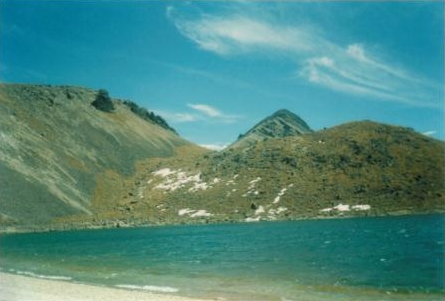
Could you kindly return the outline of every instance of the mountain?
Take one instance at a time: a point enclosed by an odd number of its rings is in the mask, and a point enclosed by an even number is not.
[[[312,131],[305,121],[293,113],[285,109],[283,109],[276,112],[272,115],[262,120],[246,133],[240,136],[236,142],[229,146],[232,148],[244,148],[255,144],[256,142],[271,138],[284,138],[284,137],[301,135],[311,133]]]
[[[304,135],[270,139],[259,141],[246,149],[230,148],[221,152],[215,152],[193,157],[169,158],[148,162],[125,202],[120,204],[120,209],[109,208],[103,216],[108,216],[117,211],[125,212],[125,216],[114,217],[129,224],[153,224],[246,221],[318,218],[341,216],[357,216],[441,212],[445,210],[444,162],[445,142],[432,139],[406,128],[366,121],[344,124],[328,129]],[[99,215],[96,220],[102,223],[105,219]]]
[[[294,219],[441,212],[445,212],[445,143],[417,133],[411,129],[368,121],[353,122],[314,132],[301,118],[286,110],[280,110],[257,124],[230,147],[220,152],[206,150],[183,139],[160,117],[132,102],[110,98],[105,90],[95,91],[79,87],[0,84],[0,229],[64,229],[188,223],[265,221]]]
[[[138,162],[151,157],[166,157],[175,155],[179,148],[191,148],[200,152],[199,148],[181,138],[157,116],[141,109],[140,114],[135,114],[134,104],[130,105],[122,101],[107,99],[108,94],[103,95],[113,108],[108,112],[96,108],[92,103],[98,99],[98,91],[68,86],[46,86],[7,84],[0,84],[0,171],[0,223],[8,225],[35,225],[47,223],[57,217],[75,214],[91,215],[104,203],[113,203],[122,183],[136,172]],[[144,112],[153,119],[144,117]]]
[[[111,226],[222,222],[241,222],[348,216],[371,216],[444,212],[445,208],[444,166],[445,142],[429,138],[410,129],[367,121],[361,121],[344,124],[328,129],[306,134],[260,140],[245,148],[239,147],[204,154],[188,153],[181,156],[149,160],[140,168],[141,172],[127,186],[127,194],[121,196],[121,201],[109,207],[105,207],[92,218],[86,221],[83,216],[74,216],[57,221],[62,225],[68,224],[92,227]]]

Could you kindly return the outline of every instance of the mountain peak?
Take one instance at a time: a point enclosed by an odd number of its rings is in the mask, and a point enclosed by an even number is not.
[[[290,111],[286,109],[281,109],[275,112],[275,113],[271,115],[271,117],[278,116],[282,116],[291,115],[296,116],[295,114]]]
[[[297,115],[294,113],[286,109],[280,109],[274,113],[270,116],[266,118],[261,122],[263,122],[267,121],[269,119],[283,119],[290,123],[294,123],[299,126],[298,127],[301,132],[300,134],[308,133],[312,131],[305,121]]]
[[[257,142],[270,138],[281,138],[291,136],[296,136],[311,133],[312,131],[305,121],[295,114],[286,109],[281,109],[262,120],[246,133],[244,135],[240,135],[237,141],[230,146],[233,147],[247,147]]]

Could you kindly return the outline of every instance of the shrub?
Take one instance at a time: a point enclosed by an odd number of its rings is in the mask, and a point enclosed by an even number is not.
[[[112,112],[115,108],[113,103],[108,93],[109,92],[104,89],[100,89],[97,94],[95,99],[91,104],[97,109],[104,112]]]
[[[145,120],[156,124],[162,127],[175,133],[177,132],[171,127],[168,124],[161,116],[156,115],[152,112],[150,112],[146,109],[138,106],[136,103],[129,101],[124,101],[123,104],[127,106],[132,112],[141,118]]]

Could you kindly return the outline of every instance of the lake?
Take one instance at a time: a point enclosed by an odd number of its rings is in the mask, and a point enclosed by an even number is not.
[[[227,300],[278,300],[282,301],[299,300],[443,300],[445,296],[444,271],[445,215],[418,215],[410,216],[357,218],[188,226],[174,226],[56,232],[0,235],[0,271],[36,277],[166,293],[194,297]]]

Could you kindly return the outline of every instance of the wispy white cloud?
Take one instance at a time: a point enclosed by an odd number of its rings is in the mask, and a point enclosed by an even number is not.
[[[423,133],[423,135],[430,136],[434,135],[438,132],[435,130],[431,130],[433,131],[428,131]]]
[[[228,123],[233,123],[240,119],[241,117],[242,116],[236,115],[232,115],[224,113],[218,109],[212,106],[205,104],[192,104],[188,103],[187,106],[199,113],[200,119],[205,119],[210,121]]]
[[[215,144],[200,144],[200,146],[201,146],[208,149],[213,150],[219,151],[222,150],[228,146],[228,144],[223,144],[217,143]]]
[[[310,82],[324,86],[334,90],[342,91],[356,94],[360,94],[404,102],[410,102],[410,100],[405,98],[396,91],[395,81],[401,81],[393,78],[392,84],[382,80],[382,77],[385,77],[385,72],[381,71],[373,71],[373,67],[368,64],[363,55],[362,48],[360,52],[355,54],[351,60],[358,59],[358,62],[348,62],[349,58],[342,58],[337,55],[336,58],[332,57],[316,57],[308,59],[304,62],[304,67],[299,71],[299,75],[306,79]],[[339,62],[339,59],[344,60]],[[355,55],[359,55],[357,58]]]
[[[255,48],[290,50],[297,52],[306,52],[311,50],[314,46],[312,39],[305,30],[298,28],[286,28],[276,27],[270,24],[253,19],[241,16],[219,17],[209,16],[205,16],[198,21],[178,20],[175,23],[178,29],[186,36],[197,43],[202,49],[214,52],[221,55],[227,55],[251,51]]]
[[[356,59],[359,61],[368,61],[368,60],[365,55],[364,50],[362,46],[358,44],[352,44],[347,47],[346,52],[347,54]]]
[[[210,117],[222,117],[223,115],[219,110],[209,105],[201,104],[187,104],[188,106],[189,107],[200,112],[201,112]]]
[[[255,53],[284,56],[298,66],[298,78],[303,79],[312,84],[354,95],[365,96],[378,100],[394,101],[416,106],[435,107],[439,105],[439,100],[434,97],[434,90],[438,91],[437,84],[382,59],[377,55],[369,52],[363,44],[356,43],[344,46],[338,44],[310,26],[285,24],[271,18],[252,17],[246,13],[240,12],[222,13],[218,15],[213,15],[201,13],[185,17],[171,6],[166,13],[183,35],[196,43],[199,48],[223,56],[244,55]]]
[[[155,113],[165,118],[168,122],[175,123],[181,123],[203,121],[213,122],[220,123],[233,123],[237,121],[242,117],[239,115],[234,115],[226,114],[214,107],[206,104],[190,104],[190,103],[186,105],[194,111],[182,112],[173,112],[161,110],[154,110]]]
[[[188,113],[184,113],[172,112],[161,110],[154,110],[154,113],[161,116],[167,120],[169,122],[175,123],[194,122],[198,120],[198,117],[192,114]]]
[[[411,105],[427,107],[433,107],[438,106],[438,101],[432,97],[431,90],[434,86],[430,81],[416,77],[407,71],[384,63],[375,58],[368,56],[363,45],[353,44],[343,49],[339,47],[332,47],[330,53],[322,57],[312,57],[304,61],[303,68],[299,71],[299,75],[312,83],[317,84],[335,90],[353,94],[368,96],[377,99],[395,101]]]

